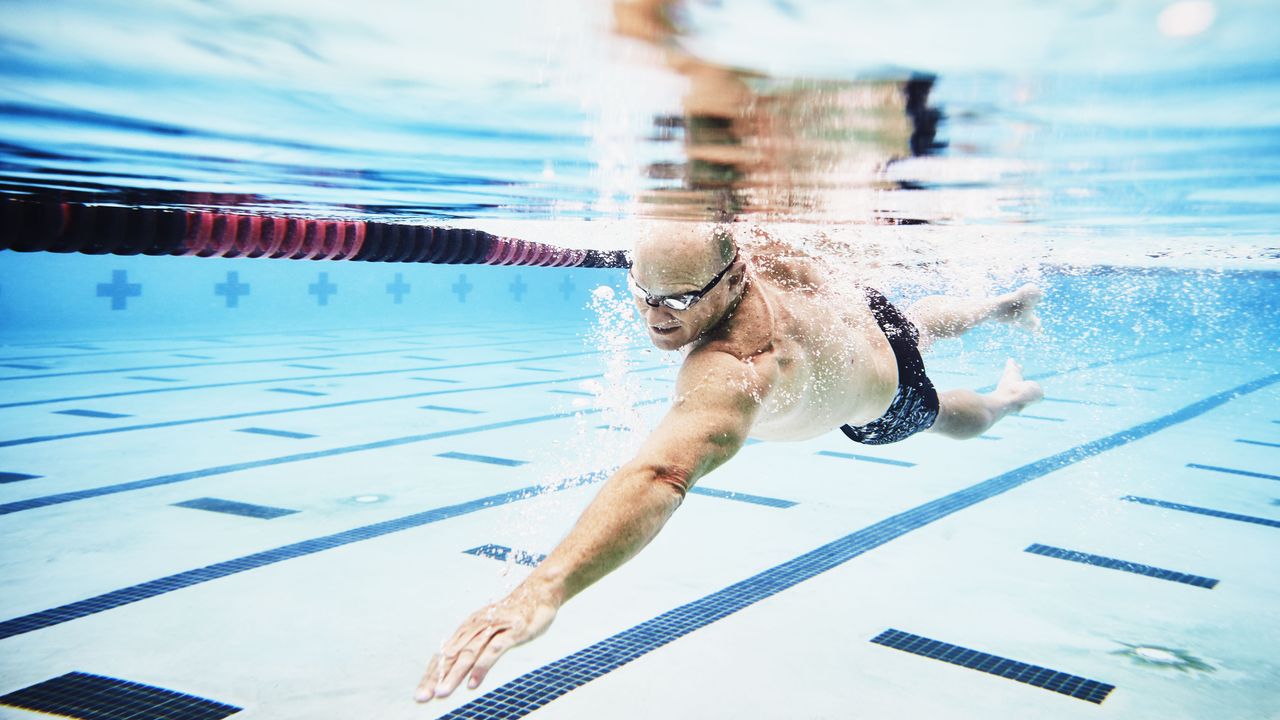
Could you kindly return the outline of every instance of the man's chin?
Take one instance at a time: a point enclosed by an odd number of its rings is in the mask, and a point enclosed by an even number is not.
[[[659,349],[666,351],[676,350],[683,346],[686,342],[683,337],[685,333],[677,332],[666,334],[662,334],[650,329],[649,334],[652,343]]]

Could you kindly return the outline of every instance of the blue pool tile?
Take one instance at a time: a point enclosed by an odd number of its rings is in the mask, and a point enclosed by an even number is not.
[[[1137,574],[1160,579],[1211,589],[1217,585],[1218,580],[1106,557],[1044,545],[1036,543],[1025,549],[1028,553]]]
[[[176,507],[195,509],[261,519],[272,519],[300,512],[296,510],[245,503],[222,499],[205,497],[172,504]]]
[[[517,366],[515,369],[528,371],[550,373],[559,373],[564,371],[558,369],[527,366]]]
[[[287,388],[271,388],[267,391],[289,394],[294,394],[308,396],[324,396],[328,394],[324,392]]]
[[[47,366],[34,365],[26,364],[6,363],[1,365],[0,367],[28,370],[46,370],[51,369]]]
[[[423,405],[418,409],[465,414],[482,414],[486,411],[473,409],[449,406],[431,405]]]
[[[1236,439],[1235,442],[1240,443],[1261,446],[1267,447],[1280,448],[1280,443],[1270,442],[1248,439]]]
[[[168,383],[181,381],[179,379],[154,376],[128,376],[127,379],[154,382],[163,382]]]
[[[404,358],[414,360],[432,362],[439,362],[444,360],[438,357],[415,355],[405,355]]]
[[[11,472],[0,472],[0,484],[15,482],[26,480],[39,478],[39,475]]]
[[[236,431],[246,433],[272,436],[295,439],[305,439],[317,437],[313,434],[265,428],[253,427],[237,429]]]
[[[71,672],[13,692],[0,697],[0,704],[48,714],[90,720],[118,720],[150,718],[167,718],[173,720],[220,720],[238,712],[243,708],[171,690],[115,678],[79,672]]]
[[[689,490],[689,494],[695,494],[779,508],[789,508],[795,506],[796,502],[769,497],[696,486]]]
[[[67,410],[53,411],[57,414],[61,414],[82,417],[110,419],[119,418],[131,417],[131,415],[127,414],[99,411],[83,409],[69,409]]]
[[[423,377],[410,377],[411,380],[420,381],[440,383],[457,384],[462,382],[461,380]]]
[[[284,365],[288,367],[313,370],[329,370],[334,369],[330,366],[324,366],[296,363],[292,363]]]
[[[1280,480],[1280,476],[1258,472],[1203,464],[1195,463],[1188,463],[1185,467],[1206,470],[1223,473],[1270,480]]]
[[[198,354],[178,353],[174,353],[173,356],[191,359],[202,359],[206,360],[213,359],[213,356],[204,355]]]
[[[527,464],[527,461],[518,460],[484,455],[456,452],[437,453],[437,457],[484,463],[489,464],[513,467]]]
[[[1245,515],[1212,509],[1135,496],[1124,496],[1121,500],[1142,504],[1236,521],[1256,524],[1273,527],[1280,527],[1280,521],[1266,518]]]
[[[876,644],[1009,679],[1098,704],[1102,703],[1115,686],[1043,667],[935,640],[893,629],[888,629],[870,641]]]
[[[904,461],[878,457],[832,451],[817,451],[817,455],[868,462],[904,467],[914,467],[915,463]]]
[[[526,551],[518,550],[514,551],[509,547],[493,544],[488,544],[467,550],[463,553],[505,561],[514,554],[514,563],[534,567],[547,558],[545,554],[530,553]]]

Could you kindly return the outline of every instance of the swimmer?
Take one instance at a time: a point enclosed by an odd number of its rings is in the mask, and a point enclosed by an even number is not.
[[[655,537],[697,481],[730,459],[750,436],[765,440],[808,440],[838,427],[853,441],[872,445],[897,442],[924,431],[959,439],[977,437],[1003,417],[1043,398],[1039,384],[1023,378],[1020,366],[1009,359],[995,390],[987,395],[961,388],[936,392],[920,354],[938,339],[958,336],[981,323],[994,320],[1038,328],[1036,306],[1043,293],[1032,284],[995,298],[926,297],[903,312],[870,288],[836,288],[814,259],[741,253],[730,232],[720,229],[709,233],[692,225],[660,232],[636,245],[629,282],[652,344],[663,350],[686,350],[670,408],[635,456],[608,479],[566,537],[509,596],[472,614],[432,659],[415,697],[420,702],[450,695],[464,680],[475,689],[503,653],[544,633],[566,601],[631,558]]]

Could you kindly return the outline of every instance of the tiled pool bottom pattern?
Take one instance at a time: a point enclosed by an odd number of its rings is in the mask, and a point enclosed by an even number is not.
[[[570,691],[672,641],[840,565],[849,560],[916,529],[1074,463],[1124,445],[1203,414],[1226,403],[1280,381],[1278,372],[1217,394],[1162,417],[1023,466],[973,486],[882,521],[706,597],[666,613],[504,685],[446,715],[441,718],[519,718]],[[1174,580],[1158,569],[1060,550],[1056,553],[1045,550],[1044,554],[1075,559],[1086,557],[1108,567],[1131,565],[1127,570]],[[1099,703],[1106,693],[1099,689],[1109,685],[1064,674],[1063,683],[1048,688],[1060,691],[1070,679],[1073,696],[1079,680],[1090,688],[1082,698]],[[1173,573],[1189,583],[1184,574]]]
[[[700,488],[705,490],[698,495],[706,495],[712,497],[724,498],[722,500],[734,500],[753,503],[778,509],[786,509],[789,507],[794,506],[794,502],[777,498],[764,498],[761,496],[750,496],[745,493],[736,493],[724,491],[715,491],[711,488]],[[716,609],[708,614],[693,614],[685,616],[676,628],[683,628],[687,625],[687,621],[698,621],[705,620],[710,621],[727,616],[727,612],[722,613],[723,607]],[[525,688],[525,692],[521,694],[522,700],[529,701],[537,697],[545,697],[545,683],[541,684],[535,683]],[[763,584],[756,585],[755,589],[764,589],[762,591],[777,592],[786,587],[790,587],[795,584],[761,583]],[[315,552],[326,550],[330,547],[337,547],[337,544],[321,542],[307,544],[306,549],[306,553]],[[368,537],[375,537],[381,534],[381,529],[371,533],[352,534],[350,538],[343,538],[345,542],[357,542]],[[281,552],[269,557],[271,562],[286,560],[293,556],[301,556],[301,553]],[[852,454],[844,454],[848,457],[841,456],[833,453],[832,456],[841,457],[842,460],[848,460],[854,462],[883,460],[881,459],[871,460]],[[397,524],[395,528],[387,527],[387,532],[394,532],[398,529],[413,527],[414,523],[404,523],[402,524]],[[157,592],[171,592],[180,587],[184,587],[183,583],[172,587],[159,587],[155,588]],[[506,714],[501,714],[479,715],[480,716],[514,716],[509,714],[513,708],[507,706]],[[238,571],[252,569],[253,564],[245,566],[238,566],[231,571]],[[494,702],[494,698],[487,696],[479,699],[487,705]],[[588,664],[586,670],[597,670],[600,664],[592,665]],[[201,577],[197,582],[206,582],[206,580],[215,579],[211,574],[210,577]],[[807,577],[812,577],[812,574],[806,575],[802,573],[796,581],[799,582]],[[278,436],[282,438],[282,442],[293,442],[293,438],[289,438],[282,436]],[[821,566],[830,560],[828,556],[828,559],[818,561],[816,565]],[[680,636],[678,633],[666,639],[666,643]],[[637,644],[636,650],[647,645],[648,641]],[[911,466],[903,462],[895,462],[894,466]],[[512,501],[521,500],[517,492],[512,497]],[[1122,442],[1129,442],[1136,438],[1130,437]],[[484,503],[480,503],[476,508],[485,507]],[[455,455],[470,455],[474,456],[476,454],[452,454]],[[101,608],[93,611],[105,610],[106,606]],[[658,638],[662,637],[663,633],[658,633]],[[730,608],[730,612],[733,612],[732,606],[726,606]],[[822,569],[816,569],[814,575],[818,571],[822,571]],[[132,600],[141,600],[141,598],[132,598]],[[13,482],[23,482],[20,479]],[[447,456],[450,454],[439,454]],[[706,625],[702,623],[697,626]],[[1124,433],[1119,433],[1122,437]],[[318,540],[324,538],[315,538]]]

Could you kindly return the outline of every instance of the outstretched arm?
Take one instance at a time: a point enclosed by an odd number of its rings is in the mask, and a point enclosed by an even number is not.
[[[701,477],[729,459],[742,446],[777,372],[769,361],[745,362],[723,352],[691,353],[679,375],[672,407],[635,457],[611,476],[568,534],[535,571],[507,597],[472,614],[432,659],[415,697],[421,702],[449,695],[469,673],[471,689],[478,686],[497,659],[510,648],[533,639],[545,631],[563,603],[635,555],[651,541],[680,504],[687,490]]]

